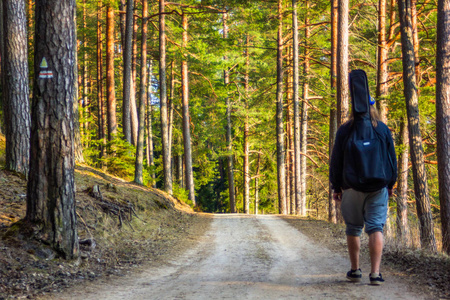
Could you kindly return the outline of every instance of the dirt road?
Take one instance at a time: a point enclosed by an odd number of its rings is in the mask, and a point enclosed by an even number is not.
[[[188,249],[183,256],[178,257],[166,265],[148,269],[139,274],[124,278],[116,282],[89,285],[82,290],[78,289],[59,296],[64,299],[220,299],[349,299],[353,298],[364,299],[423,299],[428,298],[408,290],[408,286],[393,276],[387,277],[384,286],[369,286],[368,279],[369,266],[362,265],[364,275],[362,283],[350,283],[345,280],[344,275],[349,267],[348,259],[317,244],[276,216],[265,216],[227,215],[215,215],[210,230],[194,249]]]

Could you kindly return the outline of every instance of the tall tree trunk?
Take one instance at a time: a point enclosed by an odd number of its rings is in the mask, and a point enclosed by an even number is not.
[[[107,111],[108,141],[112,141],[116,137],[117,133],[116,105],[115,89],[114,68],[114,11],[111,3],[109,3],[107,7],[107,16],[106,49],[106,81],[107,103]]]
[[[34,57],[34,23],[35,25],[34,18],[34,0],[27,0],[27,18],[26,16],[27,20],[28,46],[28,56],[30,57]],[[29,72],[28,76],[29,80],[29,87],[30,95],[33,88],[32,83],[33,85],[34,72],[32,63],[29,62]]]
[[[76,46],[75,41],[75,0],[62,0],[54,2],[50,5],[44,0],[36,0],[36,24],[35,83],[33,91],[30,163],[30,168],[27,192],[27,205],[26,220],[31,223],[38,224],[40,238],[54,247],[63,257],[71,259],[78,257],[79,251],[75,205],[75,199],[73,133],[73,104],[76,78],[74,70]]]
[[[169,135],[168,133],[169,145],[169,149],[172,149],[173,135],[173,119],[174,103],[175,83],[175,63],[173,59],[171,62],[171,68],[170,89],[170,95],[168,99],[168,129]]]
[[[188,191],[189,198],[196,207],[195,194],[193,173],[192,158],[191,139],[190,132],[189,100],[188,70],[187,59],[187,53],[185,53],[182,62],[182,100],[183,104],[182,108],[183,118],[183,130],[184,150],[186,169],[185,168],[186,176],[186,187]],[[182,17],[183,35],[182,34],[183,43],[182,47],[186,50],[188,41],[188,22],[187,15],[183,13]]]
[[[3,17],[4,13],[3,12],[3,1],[0,1],[0,95],[4,94],[3,93],[3,82],[2,82],[4,66],[3,67],[4,57],[3,59],[4,51],[4,39],[2,38],[4,35],[4,31],[3,24],[4,26]],[[3,107],[4,103],[4,97],[0,97],[0,108]],[[0,134],[3,134],[2,125],[2,120],[0,120]]]
[[[307,152],[307,140],[308,118],[308,103],[309,77],[310,67],[309,56],[308,41],[310,37],[310,27],[308,26],[309,18],[308,20],[309,1],[306,1],[305,33],[304,68],[303,73],[304,77],[303,88],[302,116],[301,121],[301,151],[304,155],[301,155],[301,197],[299,214],[302,216],[306,216],[306,186],[307,164],[306,156]]]
[[[419,124],[418,96],[415,75],[414,51],[411,18],[411,5],[410,0],[399,0],[398,3],[401,28],[402,53],[403,71],[404,93],[407,109],[410,151],[413,170],[414,186],[416,201],[417,214],[419,219],[421,246],[426,249],[432,251],[436,251],[436,243],[433,228],[433,224],[428,191],[427,177],[424,162],[422,139]]]
[[[88,96],[88,61],[87,44],[86,29],[87,31],[86,16],[86,0],[83,0],[83,46],[82,79],[82,106],[83,118],[82,116],[83,123],[82,125],[84,130],[85,140],[86,142],[85,147],[87,147],[87,144],[89,132],[89,127],[88,118],[90,114],[89,111],[89,106],[90,102]]]
[[[132,88],[131,90],[132,80],[132,48],[133,26],[133,20],[134,0],[127,0],[126,13],[125,39],[123,55],[123,91],[122,112],[123,116],[122,119],[123,131],[124,137],[127,142],[132,143],[131,124],[131,96]]]
[[[124,51],[126,40],[126,0],[119,0],[119,23],[120,35],[121,41],[120,39],[121,44],[120,45],[121,49],[119,52],[119,53]]]
[[[227,164],[228,186],[229,190],[230,212],[232,213],[236,213],[235,188],[234,185],[234,166],[232,150],[232,133],[231,112],[232,108],[230,98],[228,94],[229,74],[229,70],[225,68],[224,73],[224,84],[227,91],[226,102],[226,117],[227,121],[226,130],[226,135],[227,153],[228,151],[227,160]],[[228,38],[228,26],[227,24],[228,14],[224,12],[223,17],[223,38],[226,39]],[[227,57],[225,55],[224,60],[227,61]]]
[[[408,139],[408,129],[405,118],[402,118],[400,126],[400,145],[402,146],[398,161],[398,169],[397,200],[397,230],[398,240],[403,244],[409,246],[410,244],[409,232],[408,217],[407,203],[408,197],[408,173],[409,169],[408,162],[408,152],[409,154],[408,148],[409,144]]]
[[[140,120],[139,120],[137,104],[136,89],[137,67],[136,69],[137,61],[137,33],[138,27],[136,17],[133,17],[133,22],[132,55],[131,71],[132,77],[131,76],[130,95],[130,120],[132,143],[133,145],[137,146],[138,138],[138,133]]]
[[[294,119],[293,117],[294,127],[294,168],[295,174],[294,178],[295,184],[295,201],[296,205],[295,213],[299,213],[301,209],[301,140],[300,116],[299,97],[299,52],[298,29],[297,2],[297,0],[292,0],[293,12],[293,111]]]
[[[377,69],[377,85],[376,89],[377,107],[379,111],[381,119],[385,124],[387,121],[387,107],[385,98],[388,93],[388,63],[387,59],[388,55],[388,49],[386,41],[386,0],[379,0],[378,19],[378,46]]]
[[[167,94],[166,71],[166,48],[165,25],[165,0],[160,0],[159,5],[159,21],[160,19],[159,28],[160,67],[160,109],[162,150],[162,154],[164,178],[164,189],[167,193],[172,194],[172,182],[170,152],[168,131]]]
[[[102,22],[101,24],[103,10],[102,7],[102,0],[98,0],[97,11],[97,84],[98,104],[98,116],[97,114],[98,122],[98,139],[102,141],[100,147],[100,158],[104,157],[105,153],[105,146],[106,142],[105,127],[104,108],[103,89],[103,44],[102,39],[103,35],[102,30]]]
[[[339,127],[342,124],[347,120],[349,108],[348,101],[349,88],[348,84],[348,26],[349,0],[338,0],[338,36],[337,59],[337,123]]]
[[[337,58],[337,125],[338,127],[343,124],[347,120],[349,112],[348,95],[349,94],[348,79],[348,26],[349,0],[338,0],[338,35]],[[343,222],[342,215],[340,211],[340,203],[336,207],[336,212],[337,220],[342,223]]]
[[[73,64],[74,68],[75,87],[74,98],[72,102],[73,104],[73,121],[74,141],[73,139],[74,150],[75,162],[81,163],[84,162],[83,151],[81,140],[80,123],[80,118],[78,102],[78,80],[77,82],[78,74],[78,65],[77,48],[75,48],[75,63]],[[73,37],[74,39],[73,43],[76,45],[78,40],[77,37],[76,26],[75,29],[75,33]],[[76,25],[76,11],[74,13],[74,21]],[[74,7],[75,10],[77,9]]]
[[[416,79],[416,83],[417,87],[420,87],[420,67],[419,46],[418,28],[417,23],[417,15],[416,0],[411,0],[411,17],[412,33],[413,37],[414,53],[415,71]]]
[[[286,110],[286,157],[285,155],[286,163],[286,206],[287,214],[295,214],[295,186],[293,186],[295,183],[293,169],[294,146],[293,135],[293,113],[291,108],[293,103],[292,90],[291,88],[292,84],[293,78],[288,69],[288,73],[286,77],[286,99],[287,103]],[[288,47],[288,58],[287,65],[291,65],[292,51],[292,47]]]
[[[141,51],[141,63],[140,86],[140,94],[139,117],[139,123],[138,138],[136,150],[135,177],[134,181],[139,184],[143,184],[143,170],[144,146],[145,124],[146,96],[147,97],[146,89],[147,79],[147,70],[146,66],[147,62],[147,34],[148,30],[147,26],[148,18],[148,0],[142,0],[142,22]]]
[[[276,101],[277,105],[276,114],[276,123],[277,145],[277,174],[278,194],[279,214],[286,214],[286,210],[285,203],[286,205],[285,184],[285,162],[283,116],[283,48],[282,25],[282,0],[278,0],[278,22],[277,45],[277,84]]]
[[[243,155],[244,157],[243,166],[244,192],[243,196],[243,200],[244,208],[243,206],[244,213],[249,214],[250,196],[250,182],[249,159],[249,120],[248,113],[249,91],[249,37],[247,34],[246,39],[246,47],[245,54],[246,58],[245,65],[245,76],[244,80],[245,98],[244,111],[245,109],[244,126],[244,136]]]
[[[437,147],[438,170],[439,182],[439,195],[442,230],[442,248],[445,253],[450,254],[450,72],[450,0],[438,0],[438,7],[437,36],[437,46],[436,63],[437,67],[436,76],[437,81],[436,92],[436,125]]]
[[[146,147],[147,155],[147,162],[151,169],[152,187],[156,189],[156,176],[154,168],[154,160],[153,141],[152,118],[152,106],[151,102],[152,96],[152,78],[153,62],[150,58],[148,66],[148,73],[147,98],[147,127],[146,125],[147,131],[147,149]]]
[[[261,148],[258,153],[258,157],[256,170],[255,181],[255,210],[254,214],[256,215],[258,214],[259,198],[259,179],[260,171],[261,153]]]
[[[3,35],[0,36],[3,40],[2,58],[3,86],[2,97],[3,95],[3,112],[5,129],[6,145],[6,168],[23,174],[28,176],[29,158],[30,118],[29,95],[28,62],[27,27],[26,20],[25,5],[25,1],[11,1],[3,0]]]
[[[337,66],[337,55],[338,33],[338,0],[332,0],[331,13],[331,58],[330,79],[332,102],[330,109],[329,144],[329,157],[331,157],[331,152],[333,148],[334,144],[335,137],[337,129],[337,123],[336,96],[336,88]],[[333,199],[333,192],[331,187],[331,183],[329,183],[328,204],[329,204],[328,217],[329,222],[333,223],[337,223],[337,218],[336,205]]]

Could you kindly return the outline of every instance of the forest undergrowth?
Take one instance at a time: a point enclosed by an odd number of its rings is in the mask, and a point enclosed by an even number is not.
[[[200,238],[209,227],[210,218],[201,214],[195,214],[189,206],[155,189],[151,189],[133,184],[86,166],[77,166],[75,171],[78,230],[80,245],[80,259],[75,261],[67,261],[61,258],[49,247],[36,240],[20,227],[26,211],[26,181],[23,176],[0,169],[0,299],[33,298],[59,292],[71,286],[82,286],[84,282],[126,275],[138,271],[141,267],[155,264],[160,265],[178,253],[191,246]]]

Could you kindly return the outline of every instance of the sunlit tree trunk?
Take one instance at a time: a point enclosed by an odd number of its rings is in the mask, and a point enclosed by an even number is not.
[[[245,75],[244,81],[245,97],[244,110],[245,108],[244,125],[244,132],[243,159],[244,157],[243,166],[243,193],[243,200],[244,208],[243,206],[244,213],[249,214],[250,206],[250,182],[249,159],[249,119],[248,114],[249,90],[249,37],[247,34],[246,38],[245,63]]]
[[[74,70],[76,46],[75,39],[75,0],[62,0],[54,2],[50,5],[44,0],[36,0],[36,10],[35,83],[33,91],[30,163],[30,169],[27,190],[27,202],[26,221],[36,225],[39,238],[57,250],[62,257],[70,259],[78,257],[79,251],[75,205],[75,199],[73,131],[73,105],[76,79]]]
[[[106,81],[107,103],[107,115],[108,137],[108,141],[112,141],[117,134],[116,106],[115,86],[114,63],[114,10],[112,4],[108,4],[107,9],[107,18],[106,47]]]
[[[232,152],[232,134],[231,111],[231,101],[229,96],[227,93],[226,102],[226,116],[227,122],[226,129],[226,133],[227,153],[228,151],[227,160],[227,164],[228,186],[229,190],[230,212],[232,213],[236,213],[235,191],[234,182],[234,158]],[[228,14],[224,12],[223,17],[223,38],[226,39],[228,38],[228,26],[227,24]],[[224,73],[224,84],[228,92],[229,76],[229,70],[225,68]],[[225,62],[228,57],[224,57]]]
[[[331,56],[330,77],[331,93],[333,101],[330,108],[329,139],[329,157],[331,157],[331,152],[333,148],[334,144],[335,137],[337,129],[337,124],[336,95],[336,88],[337,66],[337,55],[338,33],[338,0],[332,0],[331,7]],[[336,215],[336,206],[332,196],[333,192],[331,188],[331,183],[329,183],[328,204],[329,208],[328,213],[328,218],[329,222],[335,223],[337,222]]]
[[[298,29],[297,2],[297,0],[292,0],[293,12],[293,80],[293,113],[294,135],[293,139],[294,141],[294,170],[295,174],[294,178],[295,184],[295,201],[296,205],[295,213],[299,213],[301,209],[301,138],[300,118],[299,95],[299,52]]]
[[[3,0],[3,34],[1,35],[3,46],[2,56],[3,88],[2,94],[3,98],[3,113],[5,129],[6,145],[6,169],[15,171],[28,176],[29,156],[30,121],[29,90],[28,67],[27,23],[26,25],[25,1],[9,1]]]
[[[97,7],[97,77],[98,111],[98,116],[97,114],[98,122],[98,139],[102,141],[102,143],[100,146],[100,158],[104,157],[105,153],[105,146],[106,142],[105,127],[104,108],[103,85],[103,43],[102,22],[101,24],[103,10],[102,7],[102,0],[99,0]]]
[[[442,248],[445,253],[450,254],[450,0],[438,0],[438,7],[436,63],[437,68],[436,75],[437,82],[436,89],[436,125],[437,147],[440,209],[442,229]]]
[[[401,150],[399,154],[398,164],[397,197],[397,231],[398,239],[402,244],[406,245],[410,245],[407,202],[408,198],[408,176],[409,170],[408,161],[409,163],[408,156],[409,153],[408,148],[409,144],[408,139],[408,129],[405,118],[402,118],[400,126],[400,140]]]
[[[308,118],[308,106],[309,74],[310,70],[309,53],[308,45],[309,45],[310,32],[310,28],[308,25],[309,20],[308,17],[309,1],[306,1],[305,6],[306,4],[305,30],[305,34],[304,65],[303,74],[304,78],[303,85],[303,93],[301,125],[301,152],[304,154],[300,156],[301,162],[301,197],[299,215],[306,216],[306,186],[307,164],[306,156],[307,152],[307,140]]]
[[[146,96],[147,97],[146,89],[147,81],[147,70],[146,66],[147,62],[147,34],[148,30],[147,26],[148,20],[148,0],[142,0],[142,25],[141,48],[141,63],[140,86],[140,92],[139,96],[140,100],[139,111],[139,124],[138,137],[136,151],[135,174],[134,181],[139,184],[143,184],[143,170],[144,146],[145,124]]]
[[[171,68],[170,89],[170,96],[168,99],[168,129],[169,135],[168,133],[169,145],[169,149],[172,149],[173,137],[173,117],[174,105],[175,85],[175,64],[174,60],[172,60],[171,64]]]
[[[259,180],[260,172],[261,154],[261,148],[258,153],[258,157],[256,169],[255,182],[255,215],[259,214],[258,213],[259,199]]]
[[[415,74],[414,52],[413,39],[411,20],[411,4],[410,0],[399,0],[398,3],[401,28],[402,55],[403,69],[404,94],[406,102],[408,120],[409,140],[412,166],[413,168],[414,188],[415,192],[417,213],[419,219],[421,246],[425,249],[432,251],[436,251],[436,243],[433,228],[433,224],[428,189],[427,178],[424,161],[422,140],[419,123],[418,97]]]
[[[166,71],[166,54],[165,19],[165,0],[160,0],[159,5],[159,30],[160,70],[160,76],[159,80],[160,86],[160,109],[161,129],[162,155],[164,179],[164,189],[167,193],[172,194],[171,156],[171,150],[169,147],[168,124],[167,94]]]
[[[283,48],[282,25],[282,0],[278,0],[278,22],[277,45],[277,77],[276,108],[276,123],[277,145],[277,174],[278,194],[279,214],[286,214],[286,210],[285,203],[286,205],[285,184],[285,161],[283,117]]]
[[[192,158],[192,151],[190,129],[189,102],[189,95],[188,72],[187,55],[185,52],[182,62],[182,95],[183,127],[183,134],[184,146],[186,181],[186,188],[188,191],[189,198],[192,202],[196,207],[195,194],[193,173]],[[188,42],[188,22],[187,15],[183,13],[182,17],[183,35],[183,48],[186,49]]]
[[[87,42],[86,29],[87,31],[86,14],[86,0],[83,0],[83,27],[84,31],[83,34],[83,55],[82,68],[83,66],[82,73],[82,101],[83,123],[82,125],[84,130],[85,140],[86,141],[84,147],[88,147],[87,143],[88,139],[87,137],[89,134],[89,126],[88,117],[90,114],[89,110],[90,100],[88,96],[89,92],[88,85],[88,59]]]
[[[132,143],[131,124],[131,96],[132,88],[131,90],[132,80],[132,48],[133,26],[133,20],[134,0],[127,0],[126,14],[125,37],[123,55],[123,89],[122,112],[122,121],[123,131],[124,137],[127,142]]]
[[[148,74],[147,95],[146,99],[147,103],[147,116],[146,120],[147,120],[146,126],[147,130],[147,145],[146,149],[147,153],[147,163],[151,168],[150,172],[152,180],[151,186],[156,189],[156,176],[154,168],[154,161],[153,140],[152,117],[152,105],[151,101],[152,95],[152,79],[153,61],[154,60],[150,59],[148,65]]]
[[[131,131],[132,141],[133,145],[137,146],[138,138],[139,122],[140,122],[138,114],[139,114],[137,106],[136,98],[140,98],[136,96],[136,89],[137,67],[136,69],[137,61],[137,32],[138,28],[136,17],[133,17],[133,22],[132,55],[131,73],[132,75],[131,79],[130,92],[130,111]]]
[[[380,114],[381,119],[385,124],[387,121],[387,107],[385,98],[388,93],[388,60],[387,62],[388,49],[386,41],[386,0],[379,0],[378,19],[378,42],[377,73],[377,85],[376,89],[377,107]]]
[[[349,108],[348,99],[349,92],[348,87],[348,72],[349,74],[348,65],[348,17],[349,5],[348,0],[338,0],[338,35],[337,58],[337,123],[339,127],[342,124],[347,120]]]

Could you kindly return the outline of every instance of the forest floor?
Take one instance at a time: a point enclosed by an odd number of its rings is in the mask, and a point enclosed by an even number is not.
[[[53,299],[127,299],[232,299],[349,298],[357,295],[367,299],[377,298],[384,299],[450,299],[450,259],[443,255],[432,255],[416,250],[401,249],[388,245],[385,249],[382,271],[387,283],[382,287],[367,286],[368,264],[367,241],[363,239],[362,264],[364,276],[362,284],[348,284],[344,278],[348,265],[343,227],[315,219],[284,216],[217,215],[194,213],[189,206],[157,190],[135,185],[86,166],[77,166],[75,174],[77,215],[81,258],[75,261],[67,261],[59,258],[55,252],[20,230],[17,222],[24,218],[26,207],[26,180],[22,176],[0,169],[0,299],[32,298]],[[101,196],[93,192],[93,186],[99,186]]]

